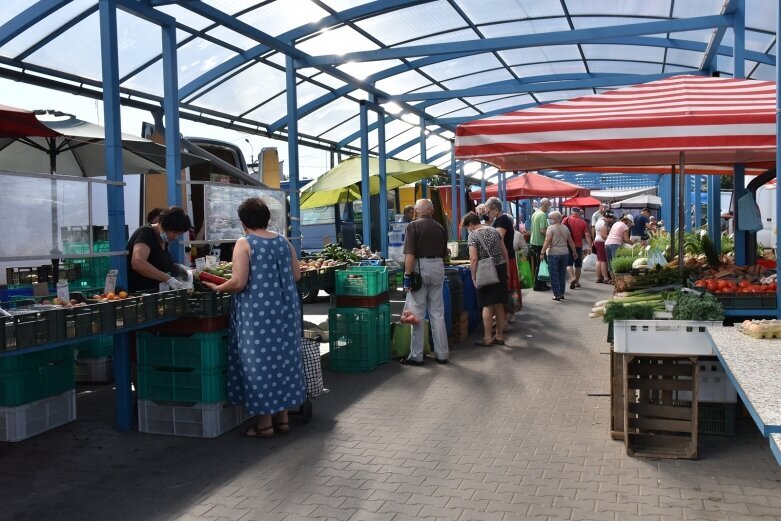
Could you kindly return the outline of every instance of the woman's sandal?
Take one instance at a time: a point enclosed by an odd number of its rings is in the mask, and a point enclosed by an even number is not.
[[[245,432],[244,436],[251,438],[257,438],[268,439],[273,437],[275,431],[274,429],[274,425],[270,425],[266,427],[262,428],[258,428],[257,425],[253,425],[250,429]]]
[[[495,337],[494,336],[491,340],[491,345],[505,345],[505,339],[499,339]]]
[[[290,431],[289,423],[287,422],[280,422],[278,423],[274,423],[272,426],[275,432],[281,434],[288,434]]]
[[[477,346],[481,346],[486,347],[493,345],[493,341],[489,339],[488,341],[484,340],[480,340],[475,342],[476,347]]]

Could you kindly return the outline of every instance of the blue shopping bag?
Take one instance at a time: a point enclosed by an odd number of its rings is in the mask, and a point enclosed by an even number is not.
[[[550,281],[550,274],[548,265],[546,259],[542,259],[540,264],[537,279],[538,281],[545,282]]]

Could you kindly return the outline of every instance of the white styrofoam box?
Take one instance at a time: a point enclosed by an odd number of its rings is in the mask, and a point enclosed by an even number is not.
[[[156,403],[152,400],[138,400],[138,424],[139,432],[153,434],[169,435],[206,438],[215,438],[231,430],[245,421],[246,417],[243,407],[231,405],[226,402],[187,404]]]
[[[60,426],[76,420],[76,407],[75,390],[71,389],[61,394],[26,404],[13,407],[0,407],[0,441],[16,442],[24,440]]]
[[[614,321],[614,351],[622,353],[674,355],[692,355],[709,356],[713,354],[713,350],[710,338],[706,328],[711,327],[722,327],[722,323],[713,321],[648,320],[630,320],[626,321]]]
[[[737,399],[737,394],[734,387],[728,378],[719,360],[700,360],[698,363],[698,402],[723,403],[736,403]],[[678,400],[685,401],[691,401],[691,391],[677,391]]]
[[[103,383],[113,381],[112,360],[110,356],[96,358],[80,358],[75,361],[75,382]]]

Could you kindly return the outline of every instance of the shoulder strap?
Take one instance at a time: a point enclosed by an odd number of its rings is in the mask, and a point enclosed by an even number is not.
[[[482,237],[480,236],[483,234],[477,233],[481,230],[477,230],[475,233],[477,239],[482,246],[483,248],[486,252],[488,256],[488,257],[492,257],[490,250],[487,247]]]

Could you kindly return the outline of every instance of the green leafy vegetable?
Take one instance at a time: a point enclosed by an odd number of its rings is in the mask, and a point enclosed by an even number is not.
[[[653,319],[655,308],[654,304],[644,303],[624,303],[612,301],[606,304],[605,309],[605,313],[602,320],[607,323],[617,320],[649,320]]]
[[[611,262],[611,268],[614,273],[630,273],[632,269],[632,265],[634,261],[634,258],[630,256],[631,257],[614,257]]]
[[[721,305],[715,297],[708,293],[701,293],[679,290],[672,296],[676,303],[672,313],[675,320],[714,321],[724,320],[724,311]]]

